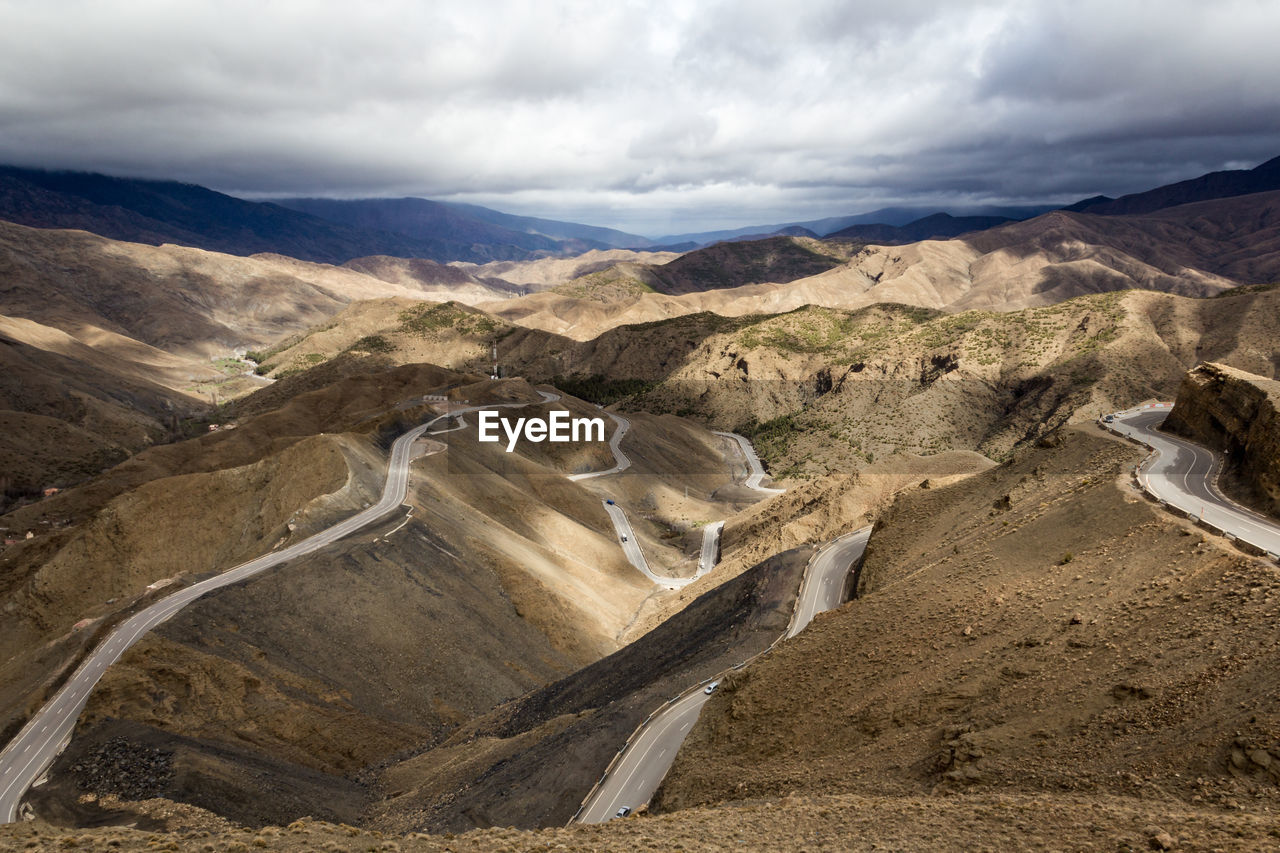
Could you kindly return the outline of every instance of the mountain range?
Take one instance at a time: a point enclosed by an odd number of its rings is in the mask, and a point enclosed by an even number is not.
[[[613,229],[506,213],[474,205],[446,203],[418,198],[341,200],[303,197],[251,202],[189,183],[0,166],[0,219],[34,227],[83,229],[116,240],[154,244],[172,243],[237,255],[273,253],[310,261],[339,264],[359,257],[380,256],[466,262],[519,261],[621,248],[686,251],[712,244],[773,235],[834,238],[880,244],[896,244],[953,237],[1040,215],[1052,207],[992,207],[947,213],[925,208],[885,208],[862,214],[727,230],[669,235],[653,240]],[[1095,196],[1065,207],[1067,211],[1112,216],[1150,213],[1176,205],[1280,189],[1280,157],[1252,169],[1221,171],[1121,198]]]
[[[1116,198],[1097,196],[1082,200],[1063,209],[1099,215],[1127,215],[1148,213],[1174,206],[1218,198],[1225,198],[1280,189],[1280,157],[1276,157],[1248,170],[1227,170],[1212,172],[1199,177]]]
[[[379,500],[391,440],[460,402],[626,419],[615,445],[524,442],[513,453],[476,440],[476,418],[458,411],[416,442],[403,508],[312,553],[202,597],[169,617],[106,669],[55,764],[27,798],[38,819],[0,828],[0,847],[144,849],[190,836],[211,849],[421,848],[716,849],[747,839],[758,849],[847,849],[853,837],[894,849],[1082,847],[1269,850],[1277,801],[1276,568],[1141,497],[1129,484],[1145,452],[1098,429],[1100,414],[1173,395],[1189,367],[1207,358],[1270,378],[1280,367],[1280,196],[1262,167],[1023,219],[998,213],[910,216],[891,224],[832,222],[839,240],[797,223],[762,239],[731,238],[678,254],[611,247],[628,235],[419,199],[251,203],[188,185],[5,171],[5,202],[46,227],[0,221],[0,706],[0,738],[9,739],[114,623],[201,577],[301,540]],[[636,725],[686,688],[707,701],[647,811],[602,827],[549,830],[568,821]],[[781,643],[817,545],[875,524],[849,600]],[[625,557],[607,506],[625,507],[651,571],[693,581],[676,591],[657,588]],[[745,485],[745,456],[714,429],[747,436],[783,492],[763,499]],[[189,245],[153,245],[51,226],[59,223],[250,248],[253,256]],[[382,251],[430,245],[494,260],[450,263]],[[714,521],[723,521],[716,566],[694,577]],[[568,477],[607,470],[625,452],[626,476]],[[321,263],[266,246],[328,254]]]
[[[512,216],[471,206],[445,204],[419,199],[345,201],[294,199],[283,203],[247,201],[195,185],[176,182],[114,177],[98,174],[27,169],[0,166],[0,219],[34,227],[83,229],[116,240],[153,244],[173,243],[235,255],[274,253],[310,261],[339,264],[355,258],[377,255],[449,261],[523,260],[541,256],[573,254],[625,244],[647,245],[646,238],[598,228]]]

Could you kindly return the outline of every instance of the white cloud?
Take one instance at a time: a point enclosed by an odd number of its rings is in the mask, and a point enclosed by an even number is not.
[[[773,2],[769,1],[621,3],[390,0],[360,4],[52,0],[39,5],[11,0],[0,3],[0,161],[193,180],[235,193],[461,196],[539,215],[591,214],[601,224],[672,222],[672,231],[853,212],[888,202],[1068,199],[1097,192],[1122,192],[1280,153],[1280,59],[1270,42],[1280,20],[1275,4],[1167,2],[969,3]]]

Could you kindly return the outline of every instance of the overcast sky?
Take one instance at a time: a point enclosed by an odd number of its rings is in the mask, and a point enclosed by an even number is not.
[[[1205,2],[1120,0],[1056,2],[755,2],[625,2],[397,0],[358,3],[159,0],[0,0],[0,160],[11,163],[186,180],[238,195],[418,196],[475,202],[508,211],[608,225],[647,235],[857,213],[890,204],[933,205],[1067,201],[1098,193],[1117,195],[1223,168],[1249,167],[1280,154],[1280,4],[1271,1]]]

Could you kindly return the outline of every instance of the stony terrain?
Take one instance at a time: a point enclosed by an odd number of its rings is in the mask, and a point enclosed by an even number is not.
[[[654,599],[652,584],[625,562],[601,503],[600,490],[628,503],[637,535],[655,571],[690,575],[701,539],[694,520],[727,515],[755,499],[733,488],[726,441],[670,416],[635,419],[627,444],[634,474],[607,486],[566,481],[565,472],[607,468],[613,461],[605,449],[526,444],[516,455],[475,441],[475,423],[430,441],[415,468],[411,512],[317,555],[198,601],[140,642],[107,674],[82,717],[76,738],[38,798],[40,812],[92,823],[97,812],[73,808],[76,795],[101,775],[94,757],[113,742],[172,755],[173,773],[152,794],[197,804],[246,824],[284,823],[308,814],[355,821],[369,797],[365,781],[353,781],[369,765],[401,752],[426,750],[461,724],[506,700],[574,671],[618,649],[640,608]],[[204,455],[178,444],[141,454],[97,490],[123,489],[35,571],[45,596],[35,608],[30,591],[17,590],[21,612],[60,624],[96,607],[108,619],[107,591],[62,579],[55,567],[103,559],[98,578],[110,582],[112,565],[125,565],[134,574],[114,580],[123,589],[172,571],[173,553],[158,542],[183,543],[186,572],[235,564],[241,551],[209,548],[204,539],[226,541],[228,528],[245,530],[235,547],[248,555],[295,539],[372,499],[381,480],[377,442],[424,415],[414,406],[390,420],[379,415],[416,389],[453,378],[457,398],[537,399],[524,382],[457,384],[458,375],[420,365],[351,375],[247,419],[235,431],[203,437]],[[236,468],[148,480],[129,489],[127,478],[184,459],[209,464],[215,447],[226,461],[269,431],[282,440],[285,424],[304,435],[322,424],[347,435],[302,438],[249,467],[275,475],[261,483]],[[256,507],[208,485],[220,478],[267,502],[251,521],[181,507],[210,500],[235,512]],[[318,500],[270,492],[293,482],[295,469],[319,481]],[[20,655],[34,641],[14,636],[12,672],[39,672],[51,662]],[[323,465],[296,455],[319,441],[343,447]],[[106,516],[138,539],[95,533]],[[627,704],[616,725],[634,725],[628,714],[644,713],[642,696]],[[599,411],[567,397],[563,403],[579,416]],[[251,796],[265,778],[279,794],[269,798]],[[606,758],[615,745],[606,727],[598,743]],[[94,484],[59,497],[72,506]],[[248,412],[265,403],[249,397],[240,408]],[[31,621],[28,635],[48,628]]]
[[[384,830],[462,831],[480,826],[518,826],[526,829],[567,823],[622,743],[646,716],[673,695],[767,648],[787,627],[804,568],[813,550],[808,546],[775,555],[725,583],[717,584],[653,630],[608,657],[504,705],[459,728],[441,746],[389,762],[379,769],[378,781],[387,798],[370,809],[368,824]]]
[[[350,301],[387,295],[419,301],[454,287],[447,279],[437,283],[421,270],[407,268],[394,277],[370,261],[363,272],[275,256],[235,257],[190,248],[122,243],[79,231],[42,230],[0,221],[0,422],[0,513],[49,489],[71,486],[152,445],[188,437],[221,419],[217,404],[252,391],[270,381],[243,375],[253,368],[235,356],[324,321]],[[493,298],[496,289],[480,286],[478,296]]]
[[[493,261],[483,264],[455,262],[450,265],[481,278],[496,278],[533,291],[548,289],[622,263],[660,265],[679,257],[679,253],[638,251],[626,249],[594,250],[570,257],[552,257],[523,261]]]
[[[1149,397],[1172,399],[1185,371],[1207,358],[1269,376],[1276,370],[1273,342],[1280,333],[1280,291],[1256,288],[1204,300],[1138,290],[1081,297],[1056,305],[1013,312],[970,311],[950,315],[894,304],[849,311],[809,307],[782,314],[728,318],[705,313],[613,329],[587,342],[508,324],[474,308],[448,304],[423,308],[391,300],[353,304],[332,327],[316,328],[267,359],[265,366],[284,376],[306,364],[350,356],[405,361],[433,360],[460,369],[490,369],[495,341],[500,369],[553,383],[578,395],[606,403],[627,398],[623,408],[676,413],[749,434],[776,477],[810,477],[850,470],[897,453],[925,454],[973,448],[995,459],[1061,424],[1086,419]]]
[[[862,573],[858,599],[818,619],[800,636],[727,681],[708,704],[656,799],[662,812],[768,798],[849,795],[925,797],[944,805],[957,793],[1039,798],[1048,803],[1088,798],[1104,811],[1139,798],[1272,819],[1280,798],[1272,770],[1280,741],[1271,658],[1280,603],[1280,569],[1159,511],[1130,488],[1128,473],[1142,452],[1087,428],[1068,428],[996,468],[950,486],[906,492],[879,520]]]
[[[0,604],[6,614],[6,630],[0,638],[0,704],[5,732],[49,688],[51,675],[64,669],[105,622],[123,609],[154,597],[148,588],[239,562],[347,513],[367,500],[368,490],[381,484],[350,472],[371,472],[378,455],[372,441],[386,412],[418,390],[458,380],[457,374],[424,365],[389,370],[375,382],[351,380],[299,396],[230,430],[207,433],[196,439],[148,448],[89,482],[1,516],[0,526],[34,532],[0,552]]]
[[[817,851],[949,850],[962,843],[967,849],[998,851],[1205,850],[1245,853],[1276,848],[1280,841],[1272,815],[1144,797],[1099,798],[1069,794],[1018,795],[959,792],[945,797],[874,795],[794,795],[629,819],[602,825],[523,830],[501,828],[442,835],[387,833],[303,818],[284,827],[242,828],[210,814],[160,800],[126,804],[104,797],[109,807],[127,806],[126,815],[137,828],[105,827],[91,830],[59,827],[41,823],[0,826],[0,845],[16,850],[115,849],[125,851],[291,851],[419,851],[423,853],[512,853],[516,851],[720,851],[726,848],[767,853],[789,849]]]

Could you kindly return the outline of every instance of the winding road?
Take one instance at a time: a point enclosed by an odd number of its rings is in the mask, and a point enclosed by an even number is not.
[[[715,434],[730,438],[736,443],[746,460],[750,474],[745,484],[748,488],[765,493],[774,494],[783,494],[785,489],[765,487],[761,484],[766,474],[758,457],[751,443],[744,436],[730,432],[715,431]]]
[[[1138,483],[1156,498],[1188,515],[1273,555],[1280,554],[1280,523],[1240,505],[1223,495],[1216,485],[1223,462],[1221,454],[1202,446],[1157,430],[1170,411],[1169,404],[1154,404],[1117,413],[1113,422],[1102,424],[1114,432],[1132,438],[1155,451],[1137,468]]]
[[[621,441],[630,427],[630,422],[622,416],[608,411],[604,412],[616,423],[617,428],[608,442],[616,463],[614,467],[606,470],[570,475],[566,478],[572,481],[579,481],[618,473],[630,467],[631,463],[629,459],[621,450]]]
[[[704,529],[702,547],[700,552],[699,565],[695,578],[701,577],[710,571],[717,564],[720,552],[720,543],[725,521],[721,520],[709,523]]]
[[[673,578],[656,575],[650,568],[627,518],[621,507],[608,500],[603,500],[602,505],[612,521],[623,551],[629,562],[655,583],[669,589],[677,589],[689,584],[696,578]]]
[[[649,802],[672,764],[683,741],[696,722],[703,706],[710,697],[704,682],[693,687],[656,712],[635,732],[581,808],[576,820],[582,823],[602,823],[614,817],[621,808],[634,809]],[[796,635],[810,623],[816,613],[835,608],[843,603],[844,584],[851,567],[864,554],[872,528],[867,527],[832,540],[817,553],[806,568],[790,625],[778,642]]]
[[[715,566],[719,553],[719,544],[724,524],[723,520],[711,523],[704,530],[698,569],[691,578],[673,578],[660,576],[654,573],[649,566],[623,508],[611,500],[606,499],[601,502],[612,522],[624,553],[630,563],[656,584],[672,590],[681,588],[708,573]],[[761,482],[766,475],[753,447],[745,437],[734,433],[715,432],[715,434],[733,439],[746,460],[749,473],[744,485],[753,490],[772,495],[785,493],[785,489],[764,487]],[[630,426],[629,420],[610,412],[606,412],[618,426],[609,442],[616,464],[612,469],[571,475],[566,479],[577,481],[619,473],[630,467],[631,461],[621,449],[621,442]]]
[[[315,552],[386,516],[402,503],[406,495],[413,443],[439,421],[466,413],[492,408],[515,408],[559,401],[558,395],[540,390],[541,402],[504,403],[466,407],[440,415],[400,436],[392,445],[386,482],[380,500],[374,505],[294,545],[257,558],[167,596],[122,622],[91,652],[52,699],[39,710],[0,753],[0,823],[16,821],[24,794],[45,772],[70,739],[75,722],[104,671],[141,637],[195,600],[216,589],[241,581],[295,558]]]

